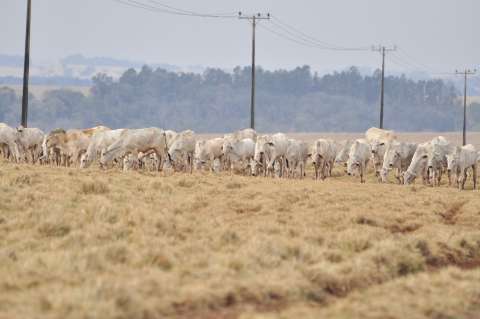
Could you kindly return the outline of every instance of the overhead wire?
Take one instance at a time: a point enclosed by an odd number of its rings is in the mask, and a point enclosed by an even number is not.
[[[432,76],[439,76],[454,75],[454,73],[452,72],[448,72],[438,71],[426,66],[419,63],[415,63],[413,59],[414,58],[407,59],[404,57],[406,54],[405,50],[401,49],[398,49],[403,51],[405,53],[402,55],[400,55],[395,52],[393,53],[391,57],[392,59],[396,59],[397,63],[400,61],[399,63],[405,66],[413,71],[419,71],[428,74]]]
[[[259,24],[258,26],[266,31],[286,40],[301,45],[321,50],[336,51],[368,51],[363,48],[331,47],[326,46],[309,40],[304,37],[300,37],[290,32],[282,31],[277,29],[275,30],[270,28],[263,24]]]
[[[365,46],[361,47],[350,47],[335,45],[318,39],[281,20],[277,17],[272,15],[271,17],[272,19],[271,23],[283,32],[296,39],[313,45],[325,50],[340,51],[369,51],[370,47]],[[276,33],[280,33],[278,29]]]
[[[237,15],[231,14],[219,14],[201,13],[193,11],[187,10],[182,9],[167,5],[155,0],[149,0],[150,4],[140,0],[113,0],[124,5],[128,6],[142,9],[153,12],[157,12],[161,13],[182,16],[198,17],[207,18],[237,18]]]
[[[181,12],[188,14],[195,15],[200,15],[202,16],[207,14],[201,13],[199,13],[194,11],[182,9],[168,5],[164,3],[157,0],[149,0],[150,3],[153,3],[159,6],[176,11]],[[223,16],[227,15],[232,16],[235,14],[237,14],[237,12],[230,12],[226,13],[212,13],[206,15],[218,16]]]

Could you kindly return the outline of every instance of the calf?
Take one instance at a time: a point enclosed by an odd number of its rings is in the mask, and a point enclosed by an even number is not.
[[[352,145],[349,153],[349,157],[347,163],[347,174],[350,176],[359,174],[361,183],[364,183],[365,181],[364,177],[366,173],[368,163],[370,159],[370,155],[371,151],[370,146],[367,141],[368,140],[362,139],[357,139]]]
[[[309,154],[312,160],[313,165],[315,170],[315,180],[321,178],[323,181],[327,175],[331,175],[331,169],[335,160],[336,154],[336,146],[333,140],[319,139],[311,145],[311,149]]]
[[[408,143],[395,141],[393,141],[387,145],[384,156],[382,169],[380,174],[381,176],[382,182],[388,182],[388,172],[393,169],[397,170],[395,176],[399,184],[403,184],[403,174],[407,169],[412,159],[416,149],[417,145],[412,143]]]
[[[449,178],[451,173],[455,174],[457,183],[460,190],[463,190],[466,182],[468,169],[472,169],[473,188],[476,189],[477,187],[477,166],[478,154],[475,149],[473,145],[469,144],[462,147],[458,146],[454,148],[453,152],[447,155],[447,169],[449,173]]]

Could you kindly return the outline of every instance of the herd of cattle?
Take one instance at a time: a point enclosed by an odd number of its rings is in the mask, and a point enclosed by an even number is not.
[[[208,169],[215,172],[226,170],[255,176],[259,175],[292,178],[302,178],[306,176],[306,164],[312,162],[316,179],[324,179],[331,176],[334,165],[345,166],[347,175],[360,176],[360,181],[364,183],[368,164],[372,165],[380,182],[387,182],[389,172],[393,172],[398,183],[411,184],[418,176],[426,184],[434,186],[440,185],[442,174],[447,173],[449,185],[454,183],[463,190],[468,174],[472,176],[475,190],[479,154],[472,145],[456,146],[440,136],[422,144],[418,144],[399,141],[393,131],[372,128],[367,131],[364,138],[339,142],[328,139],[319,139],[311,143],[287,138],[286,134],[258,135],[253,129],[247,129],[208,140],[199,140],[193,131],[188,130],[178,133],[173,131],[156,128],[130,129],[112,129],[102,126],[82,130],[74,129],[70,130],[56,129],[47,134],[36,128],[13,128],[0,122],[0,152],[4,158],[11,161],[63,166],[76,166],[84,169],[97,162],[104,169],[114,166],[120,166],[125,170],[138,169],[188,171]]]

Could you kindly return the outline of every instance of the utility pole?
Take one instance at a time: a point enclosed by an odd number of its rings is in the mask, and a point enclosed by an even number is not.
[[[466,134],[467,110],[466,112],[467,104],[467,78],[469,75],[473,75],[476,73],[476,69],[472,70],[468,69],[463,70],[465,71],[461,71],[455,70],[455,74],[459,75],[464,75],[464,100],[463,121],[463,145],[466,145]]]
[[[245,16],[239,11],[239,19],[246,19],[252,21],[252,55],[251,78],[251,94],[250,117],[250,127],[255,130],[255,67],[256,69],[255,62],[255,55],[256,43],[255,41],[256,25],[258,22],[258,20],[269,20],[271,15],[267,12],[266,16],[259,13],[249,16]]]
[[[27,127],[28,115],[28,110],[29,78],[30,51],[30,36],[31,14],[31,0],[28,0],[27,7],[26,31],[25,46],[24,66],[23,85],[22,108],[21,120],[21,124],[23,127]]]
[[[376,51],[381,53],[382,55],[382,64],[381,83],[381,87],[380,106],[380,110],[379,129],[383,129],[384,107],[384,90],[385,68],[385,58],[386,52],[393,51],[397,50],[395,45],[393,48],[388,48],[384,46],[379,45],[378,47],[372,46],[372,51]]]

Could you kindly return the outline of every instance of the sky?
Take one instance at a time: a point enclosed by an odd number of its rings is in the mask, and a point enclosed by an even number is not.
[[[480,0],[241,0],[157,0],[162,3],[184,9],[208,13],[226,12],[263,13],[269,12],[277,22],[263,21],[259,24],[286,35],[285,31],[278,28],[278,20],[285,23],[312,37],[338,46],[355,47],[369,47],[374,44],[397,45],[399,49],[386,58],[392,68],[405,68],[409,70],[427,70],[431,72],[451,72],[458,68],[480,68],[480,44],[475,32],[479,27],[477,21],[480,8]],[[48,60],[57,60],[67,55],[79,53],[89,56],[104,56],[153,63],[167,63],[181,66],[196,65],[229,68],[239,65],[249,65],[251,56],[251,26],[247,20],[188,17],[153,12],[124,5],[114,0],[32,0],[32,32],[31,53],[33,61]],[[359,52],[322,50],[287,40],[260,27],[257,30],[257,64],[268,69],[288,68],[308,64],[315,70],[340,69],[352,65],[371,67],[379,66],[381,59],[379,54],[370,50]],[[0,0],[0,54],[22,54],[24,49],[26,0]],[[153,5],[155,0],[135,0]]]

